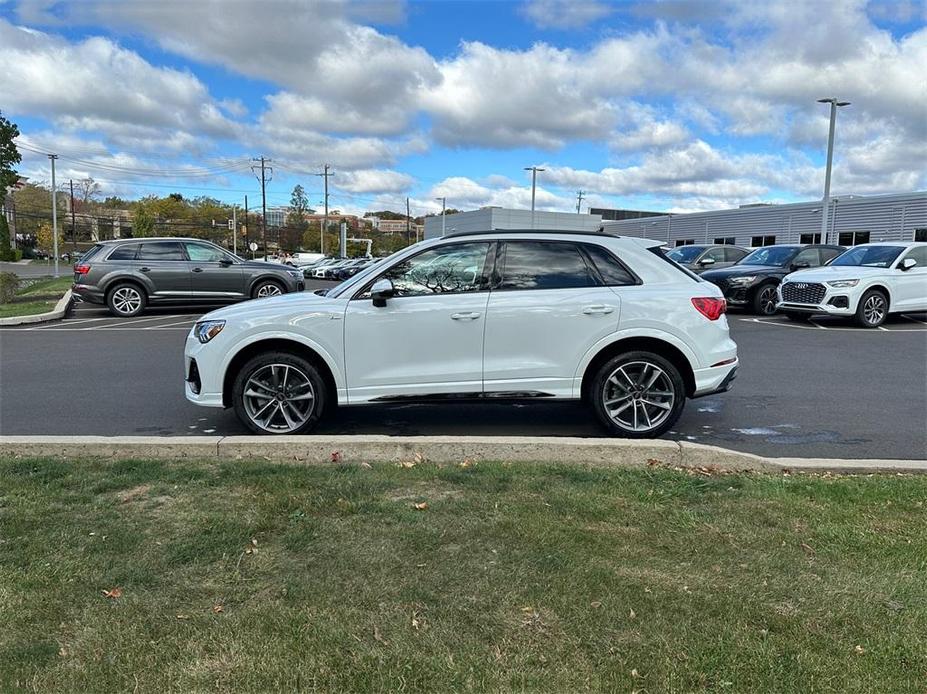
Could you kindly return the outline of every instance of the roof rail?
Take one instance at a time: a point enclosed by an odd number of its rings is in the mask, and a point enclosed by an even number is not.
[[[605,231],[602,226],[595,230],[575,230],[553,229],[490,229],[467,231],[454,231],[445,234],[442,238],[446,238],[466,236],[472,236],[488,234],[549,234],[582,235],[607,236],[620,239],[620,235]]]

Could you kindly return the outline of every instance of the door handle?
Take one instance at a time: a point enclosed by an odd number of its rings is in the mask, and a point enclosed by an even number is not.
[[[480,317],[481,314],[477,312],[471,312],[469,313],[456,313],[450,315],[453,320],[474,320]]]
[[[612,306],[604,305],[591,305],[593,306],[588,306],[583,309],[583,313],[588,315],[595,314],[608,314],[614,311],[614,309]]]
[[[196,273],[203,272],[203,269],[199,267],[196,267],[191,270],[194,272],[198,272]]]
[[[150,272],[151,268],[147,267],[143,267],[139,269],[142,272]]]

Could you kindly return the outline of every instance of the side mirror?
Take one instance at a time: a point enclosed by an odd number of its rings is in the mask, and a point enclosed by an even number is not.
[[[810,263],[806,262],[800,262],[798,263],[792,263],[790,266],[790,271],[794,272],[794,271],[802,269],[807,269],[811,267]]]
[[[714,264],[716,262],[714,258],[710,257],[707,257],[700,260],[699,263],[700,266],[710,266]]]
[[[395,295],[395,290],[392,281],[385,278],[381,278],[374,283],[371,289],[371,295],[373,306],[382,308],[386,306],[387,300]]]
[[[233,262],[231,259],[228,258],[224,258],[219,261],[220,266],[227,267],[232,266]]]
[[[917,265],[916,259],[912,258],[906,258],[902,260],[902,261],[899,267],[902,271],[906,271],[911,269]]]

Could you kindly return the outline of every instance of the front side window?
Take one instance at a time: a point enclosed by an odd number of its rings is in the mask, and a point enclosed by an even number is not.
[[[923,268],[927,268],[927,246],[920,246],[912,249],[905,255],[905,259],[911,258],[917,261],[917,267]]]
[[[794,264],[807,264],[811,267],[816,267],[821,265],[821,260],[819,250],[815,248],[809,248],[801,251],[796,256],[791,262]]]
[[[832,262],[830,266],[862,266],[882,268],[887,268],[894,262],[904,249],[904,246],[864,246],[850,249],[839,256]]]
[[[186,252],[191,261],[202,262],[220,262],[224,260],[232,260],[230,256],[220,249],[205,244],[193,243],[185,243]]]
[[[594,286],[598,283],[577,246],[571,243],[520,241],[510,241],[505,244],[501,281],[497,289],[510,290],[562,289]]]
[[[380,278],[392,280],[396,296],[421,296],[450,293],[474,292],[481,289],[483,269],[489,244],[485,242],[475,242],[441,246],[421,253],[398,263],[385,272]],[[360,298],[370,297],[368,289]]]
[[[186,260],[181,244],[178,242],[150,242],[141,244],[137,256],[137,260],[154,261],[181,261]]]
[[[678,246],[672,250],[667,252],[667,256],[678,263],[683,264],[693,262],[704,249],[702,246],[684,245],[686,246]]]
[[[705,253],[705,258],[710,258],[716,262],[725,262],[725,249],[721,248],[714,248]]]

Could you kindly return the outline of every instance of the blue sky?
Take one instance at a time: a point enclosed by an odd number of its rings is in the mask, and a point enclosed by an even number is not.
[[[272,1],[164,0],[157,2],[0,0],[0,108],[21,127],[25,176],[47,179],[46,151],[59,153],[59,178],[93,176],[107,192],[130,196],[180,192],[257,205],[259,189],[248,159],[263,154],[274,160],[267,204],[285,204],[295,183],[305,186],[314,205],[321,201],[321,165],[333,166],[331,207],[354,212],[403,206],[407,195],[416,214],[438,210],[437,196],[447,197],[448,205],[468,210],[488,203],[523,208],[530,200],[529,164],[540,165],[538,204],[541,209],[573,211],[578,189],[588,205],[678,211],[722,208],[750,202],[804,200],[820,196],[828,110],[814,99],[834,95],[854,103],[839,113],[834,193],[870,194],[927,188],[923,163],[927,158],[927,84],[922,73],[927,56],[924,5],[916,2],[711,0],[612,3],[596,0],[527,0],[514,2]]]

